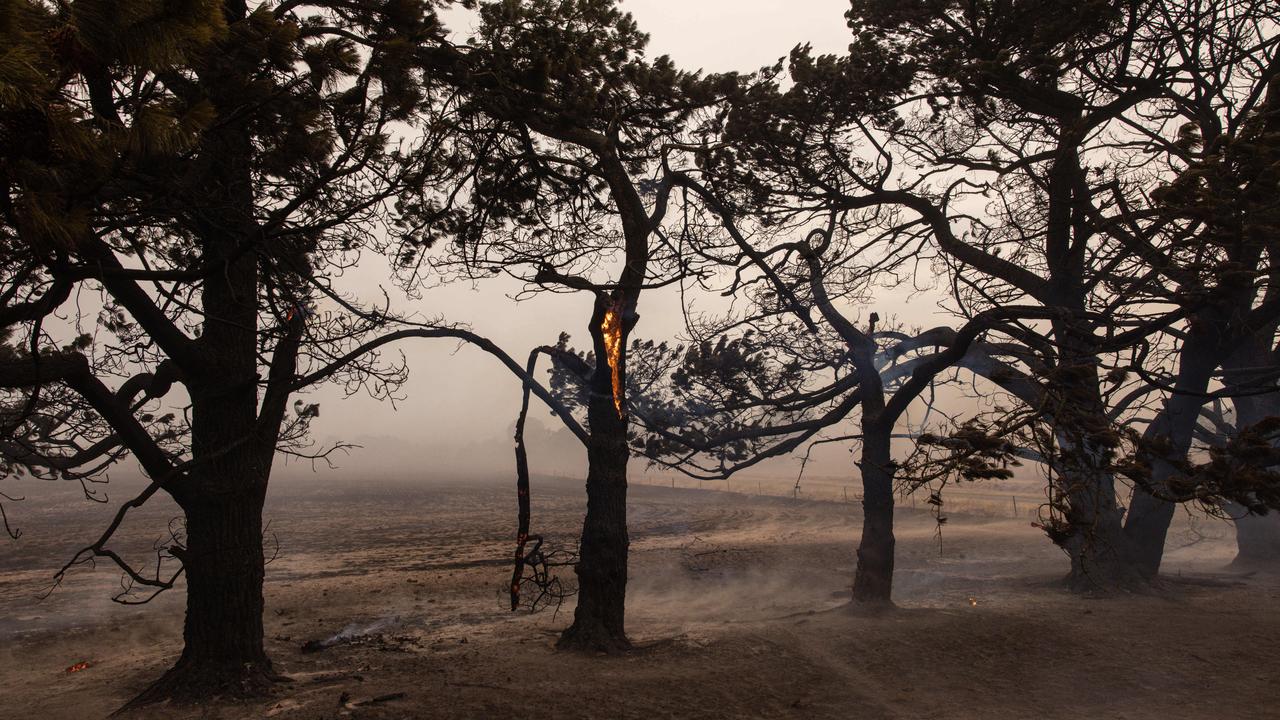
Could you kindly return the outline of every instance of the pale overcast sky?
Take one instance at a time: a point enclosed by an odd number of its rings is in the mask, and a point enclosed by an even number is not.
[[[519,386],[511,374],[482,352],[443,341],[423,341],[402,345],[413,375],[404,390],[405,400],[394,407],[361,397],[346,399],[330,387],[309,396],[323,405],[320,420],[315,426],[318,438],[364,442],[368,447],[340,461],[344,472],[360,472],[389,465],[431,467],[451,456],[456,460],[482,461],[501,469],[510,465],[508,432],[518,408]],[[710,71],[751,71],[774,62],[800,43],[809,42],[817,52],[844,52],[850,36],[843,16],[848,0],[627,0],[623,5],[651,37],[649,56],[670,55],[680,67]],[[553,343],[561,329],[570,332],[581,343],[592,304],[587,294],[549,296],[515,304],[503,295],[519,290],[513,283],[485,282],[473,287],[461,284],[430,291],[416,306],[421,313],[463,322],[497,342],[522,363],[533,346]],[[638,336],[659,339],[672,338],[683,327],[676,293],[648,292],[641,301]],[[385,283],[385,272],[373,258],[358,271],[362,282]],[[467,15],[450,12],[445,21],[465,36],[470,27]],[[536,416],[553,426],[558,422],[539,409]]]
[[[627,0],[623,5],[651,37],[651,55],[669,54],[680,66],[716,72],[735,70],[750,71],[773,62],[799,43],[810,42],[817,52],[839,53],[847,47],[850,35],[843,16],[849,5],[848,0]]]

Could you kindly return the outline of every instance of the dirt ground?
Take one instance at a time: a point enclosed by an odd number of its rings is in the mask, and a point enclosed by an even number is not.
[[[274,487],[266,512],[281,551],[268,568],[266,636],[276,668],[293,679],[268,700],[193,708],[161,707],[128,715],[139,718],[746,718],[1276,718],[1280,701],[1280,578],[1224,571],[1233,551],[1231,528],[1211,521],[1182,525],[1172,536],[1165,587],[1155,594],[1100,598],[1070,596],[1058,588],[1066,560],[1026,519],[954,512],[940,539],[927,511],[900,510],[895,610],[878,616],[857,615],[845,605],[860,517],[855,504],[637,485],[630,506],[632,553],[628,630],[638,650],[620,658],[556,653],[552,644],[573,610],[515,615],[503,608],[514,519],[514,492],[506,483],[287,483]],[[119,574],[104,566],[77,569],[49,599],[38,600],[56,566],[103,525],[108,509],[48,492],[9,509],[28,534],[0,547],[0,718],[104,718],[161,673],[180,651],[182,596],[176,591],[138,608],[109,602]],[[543,479],[534,486],[534,528],[561,545],[573,543],[585,501],[578,483]],[[132,520],[120,546],[143,560],[173,511],[157,503]],[[339,635],[351,639],[321,652],[302,653],[303,643]]]

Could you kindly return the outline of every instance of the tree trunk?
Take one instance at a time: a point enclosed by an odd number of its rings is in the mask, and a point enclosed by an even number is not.
[[[1125,534],[1132,547],[1132,558],[1138,572],[1152,580],[1158,576],[1168,532],[1176,507],[1174,503],[1157,498],[1140,486],[1135,485],[1124,527]],[[1156,487],[1164,487],[1176,474],[1172,465],[1165,460],[1152,458],[1151,483]],[[1164,417],[1163,410],[1157,421]]]
[[[1146,453],[1152,470],[1150,481],[1153,488],[1159,493],[1178,472],[1175,462],[1184,461],[1189,453],[1208,385],[1219,359],[1215,338],[1194,334],[1189,336],[1180,353],[1178,374],[1174,391],[1166,400],[1163,408],[1144,434],[1144,440],[1156,444],[1154,451]],[[1158,576],[1168,531],[1176,508],[1174,503],[1158,498],[1139,485],[1134,488],[1124,529],[1136,568],[1146,578],[1153,579]]]
[[[1237,555],[1230,565],[1234,568],[1250,570],[1261,569],[1280,569],[1280,513],[1272,512],[1261,516],[1248,513],[1244,507],[1232,503],[1227,505],[1227,511],[1233,519],[1237,535]],[[1233,398],[1237,431],[1255,424],[1269,417],[1280,416],[1280,393],[1244,395]],[[1255,368],[1268,367],[1272,361],[1268,348],[1255,343],[1259,347],[1251,348],[1252,352],[1245,352],[1241,358],[1234,358],[1230,366]],[[1245,374],[1251,371],[1240,371]]]
[[[1067,580],[1068,586],[1076,592],[1132,589],[1146,584],[1133,564],[1128,540],[1122,529],[1123,512],[1117,502],[1114,473],[1109,466],[1118,443],[1104,409],[1099,386],[1098,365],[1095,354],[1084,344],[1069,341],[1082,336],[1075,328],[1063,323],[1055,328],[1057,337],[1063,338],[1061,359],[1052,382],[1055,397],[1052,421],[1058,446],[1056,502],[1063,514],[1066,525],[1050,532],[1053,539],[1070,556],[1071,568]]]
[[[186,516],[186,545],[174,553],[183,562],[187,585],[187,609],[184,626],[185,648],[176,665],[139,697],[135,703],[167,699],[200,703],[213,696],[250,697],[262,695],[278,677],[266,655],[263,640],[263,589],[264,571],[262,512],[281,419],[272,411],[268,419],[259,417],[258,331],[259,263],[255,253],[237,253],[238,238],[250,237],[257,229],[248,211],[238,214],[225,208],[252,208],[244,140],[235,136],[228,141],[217,191],[228,196],[221,215],[204,218],[202,240],[207,258],[233,258],[216,264],[202,287],[201,302],[206,315],[198,345],[213,371],[190,377],[186,382],[191,401],[191,468],[175,498]],[[267,388],[273,403],[283,404],[280,388]],[[279,342],[274,349],[278,353],[292,352]]]
[[[279,678],[274,672],[263,643],[263,593],[264,563],[261,514],[264,493],[251,491],[190,501],[186,508],[186,548],[179,553],[184,564],[187,587],[187,607],[184,625],[184,651],[175,665],[134,702],[139,704],[162,699],[197,702],[215,696],[244,698],[262,695]]]
[[[1266,515],[1256,515],[1248,513],[1242,506],[1232,503],[1226,508],[1233,518],[1237,536],[1237,554],[1231,564],[1232,568],[1244,570],[1280,570],[1280,512],[1271,512]]]
[[[1113,476],[1106,466],[1112,448],[1095,438],[1057,430],[1061,456],[1057,491],[1064,497],[1066,526],[1052,533],[1053,539],[1069,555],[1071,567],[1067,582],[1070,589],[1080,592],[1134,589],[1145,584],[1145,580],[1136,568],[1122,524],[1123,510],[1118,506]]]
[[[856,603],[886,605],[891,603],[891,596],[895,554],[893,476],[891,461],[891,428],[881,428],[877,418],[868,420],[864,415],[862,453],[859,465],[862,478],[864,519],[861,538],[857,553],[857,562],[853,587],[853,598]]]
[[[1061,491],[1066,497],[1066,529],[1054,539],[1070,556],[1071,568],[1067,580],[1069,588],[1078,592],[1126,590],[1137,589],[1146,585],[1147,581],[1137,569],[1122,525],[1123,511],[1117,504],[1113,475],[1102,466],[1109,449],[1087,439],[1081,446],[1060,439],[1068,466],[1060,475]]]
[[[626,419],[619,416],[611,396],[594,391],[589,404],[590,440],[588,449],[587,508],[575,572],[578,578],[577,605],[572,625],[563,632],[557,644],[558,648],[614,653],[630,649],[624,625],[628,549],[627,516],[627,465],[629,457]]]

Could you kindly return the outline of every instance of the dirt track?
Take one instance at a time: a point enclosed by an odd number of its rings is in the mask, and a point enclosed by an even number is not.
[[[931,517],[923,511],[899,513],[898,610],[878,617],[857,616],[843,606],[859,519],[854,505],[644,486],[634,487],[630,509],[632,550],[628,629],[640,649],[621,658],[566,656],[551,647],[569,612],[513,615],[502,608],[514,507],[506,484],[306,486],[283,482],[274,489],[267,512],[282,551],[267,571],[267,638],[277,668],[295,679],[269,701],[186,710],[160,708],[137,717],[294,718],[516,717],[631,718],[839,717],[844,718],[1271,718],[1280,699],[1277,677],[1280,583],[1273,577],[1238,578],[1218,571],[1232,555],[1227,528],[1208,526],[1210,539],[1171,554],[1167,589],[1156,595],[1093,599],[1064,595],[1056,585],[1066,560],[1025,522],[953,514],[939,545]],[[20,509],[29,534],[0,553],[0,697],[0,717],[102,718],[161,673],[180,649],[181,597],[177,593],[142,608],[122,608],[106,601],[118,576],[107,567],[80,570],[46,602],[34,601],[56,564],[100,526],[103,512],[34,499]],[[571,545],[582,514],[581,489],[573,484],[543,480],[534,489],[534,530]],[[125,546],[142,559],[171,511],[156,505],[140,516]],[[301,644],[345,631],[357,639],[318,653],[302,654]],[[90,668],[70,675],[64,669],[83,659]]]

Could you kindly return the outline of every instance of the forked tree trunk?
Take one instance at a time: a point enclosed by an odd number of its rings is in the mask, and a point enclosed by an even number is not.
[[[893,479],[891,460],[891,428],[882,428],[877,421],[864,421],[862,453],[859,465],[862,478],[864,519],[860,543],[857,552],[857,562],[853,587],[853,598],[856,603],[886,605],[891,603],[895,551]]]
[[[577,603],[573,624],[563,632],[557,644],[559,648],[613,653],[630,649],[624,624],[629,540],[627,530],[627,465],[629,457],[626,420],[619,417],[611,395],[594,392],[589,403],[590,441],[588,448],[587,509],[575,571],[578,579]]]
[[[1058,447],[1057,491],[1064,502],[1066,527],[1054,530],[1053,539],[1069,555],[1071,567],[1067,580],[1068,588],[1078,592],[1136,589],[1147,584],[1133,563],[1129,542],[1123,530],[1123,511],[1118,505],[1114,476],[1110,463],[1117,442],[1103,408],[1096,357],[1086,348],[1064,342],[1060,369],[1054,380],[1057,397],[1053,420]],[[1079,336],[1075,329],[1064,324],[1055,329],[1059,337],[1070,338]]]
[[[1060,441],[1071,467],[1062,473],[1059,479],[1067,499],[1066,526],[1064,534],[1054,538],[1070,557],[1071,567],[1067,580],[1069,589],[1078,592],[1129,590],[1138,589],[1146,585],[1147,581],[1134,564],[1129,542],[1122,525],[1123,511],[1118,507],[1113,475],[1102,464],[1108,449],[1089,439],[1079,446],[1071,442]]]

